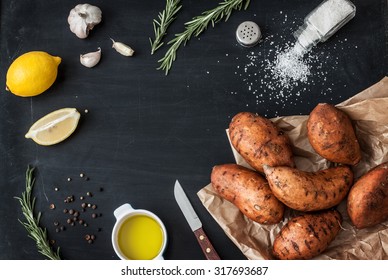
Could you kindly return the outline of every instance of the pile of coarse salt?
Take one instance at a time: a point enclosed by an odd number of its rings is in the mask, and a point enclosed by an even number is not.
[[[292,88],[297,82],[306,83],[310,74],[310,70],[311,66],[302,58],[305,52],[300,46],[301,45],[297,44],[290,48],[289,48],[282,52],[278,53],[274,62],[268,64],[268,69],[276,80],[278,80],[282,86],[286,89]]]

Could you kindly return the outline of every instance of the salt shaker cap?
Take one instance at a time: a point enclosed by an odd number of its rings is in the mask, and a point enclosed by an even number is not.
[[[262,36],[261,31],[259,27],[255,22],[250,21],[246,21],[241,23],[238,27],[236,31],[236,36],[237,42],[241,45],[245,47],[252,47],[256,45],[258,43]]]

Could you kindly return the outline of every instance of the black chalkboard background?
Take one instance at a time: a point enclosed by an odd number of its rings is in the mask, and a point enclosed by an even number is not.
[[[268,89],[266,85],[273,82],[262,68],[265,59],[270,60],[274,50],[294,41],[292,33],[301,25],[305,17],[321,0],[276,0],[270,1],[252,0],[248,10],[234,12],[227,22],[219,22],[214,28],[210,27],[198,38],[192,38],[187,45],[178,51],[177,58],[169,75],[157,70],[159,60],[167,49],[166,45],[151,57],[148,38],[153,36],[152,21],[164,7],[164,1],[143,0],[139,1],[130,0],[94,1],[88,2],[100,7],[103,13],[103,22],[96,26],[87,39],[80,40],[68,29],[67,16],[78,1],[26,1],[2,0],[1,5],[1,41],[0,150],[1,154],[0,179],[0,259],[44,259],[17,219],[23,219],[19,204],[13,197],[21,195],[25,185],[25,172],[28,164],[36,166],[36,210],[42,212],[41,224],[47,228],[49,237],[61,247],[62,257],[66,259],[117,259],[111,244],[111,231],[115,221],[112,211],[124,203],[131,203],[133,207],[147,209],[157,214],[165,223],[169,236],[165,259],[205,259],[174,199],[173,188],[175,180],[179,179],[203,223],[204,228],[222,259],[245,259],[243,255],[228,238],[202,205],[195,193],[208,184],[212,166],[233,161],[225,131],[233,115],[241,111],[251,111],[270,117],[308,113],[319,102],[338,103],[368,87],[387,75],[387,1],[375,0],[355,0],[357,16],[327,42],[316,47],[312,52],[318,59],[311,63],[313,73],[307,84],[301,84],[290,89]],[[31,50],[42,50],[62,58],[57,81],[46,93],[32,98],[20,98],[4,90],[6,70],[15,58]],[[42,147],[23,136],[36,120],[50,112],[63,107],[75,107],[82,113],[80,125],[69,139],[55,146]],[[65,225],[67,216],[61,212],[63,208],[80,208],[80,197],[90,191],[95,195],[87,200],[99,207],[95,211],[103,215],[95,219],[90,218],[91,211],[82,214],[89,223],[88,227],[66,225],[67,231],[56,233],[55,220]],[[167,41],[183,29],[183,24],[202,12],[215,6],[220,1],[194,0],[182,0],[182,9],[168,31]],[[247,20],[255,21],[262,29],[263,41],[252,49],[244,48],[237,44],[234,32],[240,23]],[[79,54],[94,51],[102,47],[102,58],[98,66],[89,70],[79,63]],[[129,44],[136,52],[133,58],[123,57],[112,49],[110,38]],[[94,244],[88,244],[83,237],[89,233],[98,236]],[[70,206],[62,201],[69,195],[75,195],[76,201]],[[252,62],[248,55],[257,57],[253,66],[247,67]],[[54,210],[48,209],[51,202],[58,207]],[[82,172],[89,180],[79,177]]]

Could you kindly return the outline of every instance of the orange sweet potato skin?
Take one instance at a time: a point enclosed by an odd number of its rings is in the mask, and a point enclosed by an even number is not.
[[[262,176],[254,171],[238,165],[236,164],[223,164],[214,167],[211,174],[211,182],[213,187],[220,196],[236,205],[245,216],[254,221],[261,224],[274,224],[278,223],[282,220],[284,212],[284,205],[273,195],[267,182]]]
[[[385,221],[388,220],[388,161],[377,166],[359,178],[359,179],[352,187],[349,193],[347,203],[347,211],[350,218],[355,227],[359,229],[370,227]]]
[[[346,113],[338,109],[333,105],[325,103],[319,103],[312,111],[309,116],[307,123],[307,132],[308,138],[313,148],[319,155],[328,160],[337,163],[356,165],[361,159],[361,150],[350,119]]]
[[[353,182],[353,173],[348,166],[339,166],[316,172],[305,172],[295,168],[285,167],[272,167],[264,165],[265,174],[272,191],[277,198],[290,208],[301,211],[314,211],[328,209],[340,203],[346,197]]]
[[[274,166],[284,165],[293,167],[294,165],[292,150],[289,138],[270,120],[253,113],[245,112],[241,112],[234,116],[229,126],[229,134],[232,145],[247,162],[256,170],[263,173],[263,164]]]
[[[306,214],[293,218],[284,226],[276,237],[273,244],[273,254],[275,258],[284,260],[305,259],[310,259],[322,253],[336,237],[341,228],[340,225],[342,221],[342,218],[339,212],[335,210],[330,210],[312,214]]]

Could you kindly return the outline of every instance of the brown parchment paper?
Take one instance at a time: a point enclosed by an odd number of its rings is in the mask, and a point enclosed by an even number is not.
[[[388,77],[384,77],[381,81],[336,106],[347,113],[354,123],[356,132],[362,151],[362,161],[353,169],[356,179],[373,167],[388,160]],[[286,209],[284,221],[276,225],[261,225],[248,219],[231,203],[221,198],[209,184],[197,193],[202,203],[228,236],[248,259],[271,259],[271,248],[275,236],[291,217],[299,214],[295,211]],[[324,253],[314,259],[344,259],[348,260],[359,259],[372,259],[377,260],[388,259],[388,221],[371,228],[358,230],[353,227],[346,212],[346,200],[337,207],[343,217],[342,229],[339,234]],[[308,116],[288,116],[271,119],[288,134],[293,145],[296,165],[299,169],[307,171],[315,171],[329,167],[330,163],[316,154],[307,139],[306,124]],[[237,163],[247,167],[249,166],[231,146]]]

